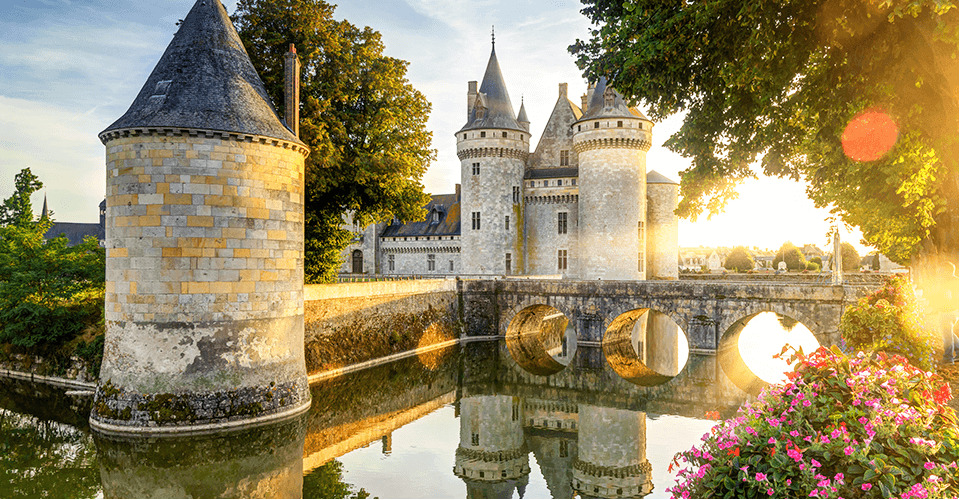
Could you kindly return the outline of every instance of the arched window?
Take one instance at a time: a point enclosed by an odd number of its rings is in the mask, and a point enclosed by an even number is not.
[[[363,252],[360,250],[354,250],[352,253],[352,272],[355,274],[361,274],[363,271]]]

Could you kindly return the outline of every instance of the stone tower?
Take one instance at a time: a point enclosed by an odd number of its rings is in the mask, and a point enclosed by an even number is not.
[[[647,279],[679,279],[678,217],[675,213],[678,203],[679,184],[657,172],[651,170],[646,177],[647,221]]]
[[[453,473],[466,482],[468,498],[511,498],[514,490],[518,490],[521,497],[528,481],[530,471],[529,460],[529,451],[526,447],[523,428],[523,404],[519,397],[497,395],[463,397],[460,401],[460,443],[457,449]]]
[[[310,401],[303,354],[303,218],[305,145],[281,122],[220,0],[197,0],[128,111],[99,135],[106,148],[107,205],[106,212],[106,343],[100,379],[90,425],[110,432],[134,432],[147,426],[154,432],[215,428],[276,419],[306,410]]]
[[[641,498],[653,491],[652,467],[646,457],[646,414],[642,412],[580,404],[579,411],[578,457],[573,466],[573,487],[581,498]]]
[[[620,95],[602,79],[589,89],[583,116],[573,124],[574,146],[579,162],[579,205],[580,273],[581,279],[628,280],[646,279],[645,255],[646,245],[646,154],[651,146],[652,123],[636,109],[628,106]]]
[[[468,84],[468,119],[463,128],[456,133],[458,156],[461,162],[461,272],[465,274],[522,274],[524,270],[522,185],[525,165],[529,152],[530,133],[516,118],[501,72],[494,47],[479,89],[475,81]]]

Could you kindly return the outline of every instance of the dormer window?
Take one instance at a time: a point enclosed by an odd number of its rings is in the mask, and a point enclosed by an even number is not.
[[[613,107],[615,103],[615,94],[612,88],[608,87],[604,93],[604,101],[605,107]]]
[[[569,164],[569,150],[561,150],[560,153],[560,166],[568,166]]]

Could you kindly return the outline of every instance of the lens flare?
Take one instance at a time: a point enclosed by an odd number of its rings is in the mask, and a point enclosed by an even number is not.
[[[872,110],[863,112],[852,119],[847,125],[842,135],[841,140],[844,152],[850,158],[856,161],[874,161],[885,155],[894,145],[898,136],[898,127],[891,117],[883,111]]]

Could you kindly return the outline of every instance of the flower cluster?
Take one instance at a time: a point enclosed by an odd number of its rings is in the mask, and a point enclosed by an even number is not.
[[[940,341],[936,332],[925,330],[922,325],[921,310],[910,280],[903,276],[895,275],[885,279],[884,285],[845,311],[841,321],[840,329],[846,345],[855,350],[874,351],[882,351],[904,356],[914,365],[930,371],[935,367],[936,353]]]
[[[950,397],[948,384],[934,384],[934,375],[910,365],[903,357],[880,354],[847,357],[838,349],[821,348],[808,357],[798,352],[799,363],[786,384],[767,387],[753,403],[742,406],[737,416],[715,426],[699,446],[677,454],[670,468],[679,467],[676,486],[667,490],[679,498],[762,497],[815,498],[915,498],[958,497],[958,424],[956,412],[944,404]]]

